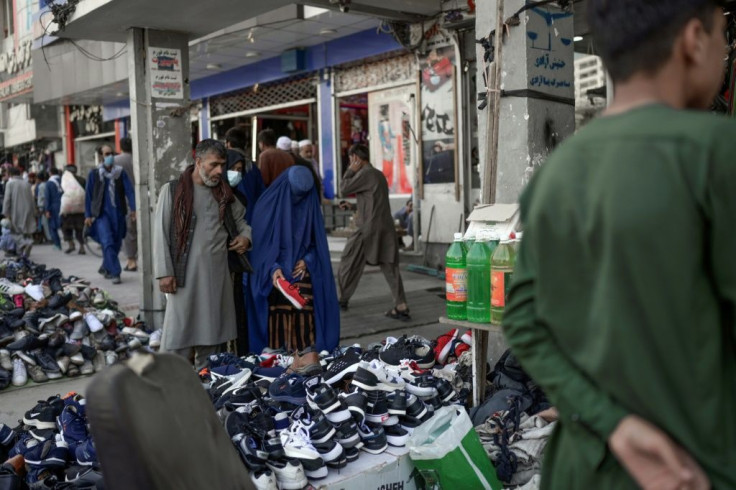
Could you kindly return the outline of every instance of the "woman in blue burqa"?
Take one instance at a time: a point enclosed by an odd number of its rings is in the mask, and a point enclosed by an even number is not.
[[[296,164],[281,174],[261,196],[254,208],[252,226],[254,248],[251,253],[253,269],[251,290],[254,306],[248,310],[249,337],[251,352],[261,352],[264,347],[285,348],[289,351],[302,350],[312,345],[317,352],[324,350],[331,352],[338,345],[340,329],[340,313],[321,207],[319,180],[312,169]],[[302,309],[297,309],[273,284],[281,276],[297,288],[308,304]]]

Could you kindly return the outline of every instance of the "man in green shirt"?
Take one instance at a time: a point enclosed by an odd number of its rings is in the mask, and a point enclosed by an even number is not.
[[[548,445],[543,466],[542,489],[675,489],[736,488],[736,122],[696,110],[707,110],[722,84],[726,41],[724,11],[715,0],[589,0],[588,15],[594,39],[615,84],[615,100],[605,114],[555,150],[520,199],[525,231],[504,321],[507,340],[521,363],[559,409],[560,422]]]

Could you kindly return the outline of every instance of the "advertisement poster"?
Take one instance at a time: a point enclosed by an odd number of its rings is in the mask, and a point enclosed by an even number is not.
[[[370,151],[374,165],[382,171],[387,180],[390,194],[411,195],[413,188],[413,178],[416,166],[416,147],[413,143],[412,128],[412,95],[414,91],[412,86],[370,93],[368,99],[369,105],[370,137]]]
[[[181,62],[181,51],[178,49],[149,47],[149,69],[151,76],[151,81],[152,97],[156,98],[177,99],[184,99],[184,93]]]
[[[428,47],[427,55],[420,58],[421,78],[421,114],[423,149],[423,180],[424,184],[452,183],[455,179],[455,104],[454,88],[455,50],[443,40]]]

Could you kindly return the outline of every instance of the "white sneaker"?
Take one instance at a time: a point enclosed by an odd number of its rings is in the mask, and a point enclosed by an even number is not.
[[[251,479],[254,485],[257,490],[278,490],[277,480],[275,475],[273,471],[269,470],[264,471],[259,473],[251,473]]]
[[[12,296],[25,293],[24,287],[12,282],[5,278],[0,278],[0,293],[4,293],[4,294]]]
[[[152,333],[149,338],[149,346],[153,348],[159,348],[161,344],[162,333],[162,329],[158,329],[153,332]]]
[[[13,367],[13,363],[10,356],[10,352],[5,349],[0,349],[0,367],[8,371],[12,371]]]
[[[123,334],[129,335],[142,339],[149,339],[150,335],[144,331],[138,328],[130,327],[125,327],[121,330]]]
[[[308,481],[301,463],[295,460],[290,460],[285,462],[270,460],[266,462],[267,467],[273,472],[277,480],[278,488],[286,490],[300,490],[308,485]]]
[[[94,314],[90,313],[85,313],[84,318],[90,331],[94,333],[98,332],[104,328],[103,324],[100,321]]]
[[[28,284],[30,285],[25,286],[24,290],[26,294],[30,296],[34,301],[40,301],[45,298],[44,291],[42,285],[32,284]]]
[[[105,361],[107,366],[109,366],[113,364],[118,361],[118,354],[114,351],[110,350],[105,352]]]
[[[22,359],[16,357],[13,361],[13,365],[12,384],[15,386],[22,386],[26,384],[28,379],[26,367]]]
[[[320,459],[320,454],[313,446],[310,439],[308,430],[302,425],[300,421],[295,421],[289,429],[281,432],[280,436],[281,442],[287,457],[292,458],[311,460]]]
[[[365,361],[360,361],[359,366],[354,375],[352,384],[367,391],[372,391],[381,390],[391,392],[405,389],[406,383],[403,379],[394,372],[389,372],[383,362],[377,359],[373,359],[370,363]]]

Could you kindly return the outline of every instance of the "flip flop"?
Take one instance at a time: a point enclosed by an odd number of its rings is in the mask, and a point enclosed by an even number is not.
[[[411,317],[408,309],[401,311],[397,310],[395,307],[385,313],[385,316],[396,320],[405,321],[410,321]]]
[[[127,266],[123,269],[124,271],[135,272],[138,270],[137,267],[130,268],[126,265]]]

